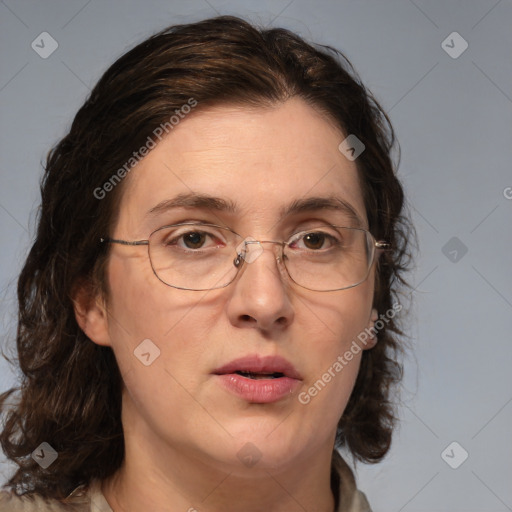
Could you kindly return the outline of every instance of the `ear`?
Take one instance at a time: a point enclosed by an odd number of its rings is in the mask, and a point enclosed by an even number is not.
[[[75,286],[72,299],[74,304],[75,317],[79,326],[91,341],[100,345],[107,346],[111,346],[108,325],[108,316],[104,298],[101,293],[92,291],[92,285],[88,282],[83,281]]]
[[[374,347],[377,343],[378,339],[377,338],[377,334],[375,328],[375,323],[378,319],[378,312],[376,309],[372,309],[370,317],[367,328],[367,332],[369,333],[364,349],[370,349]]]

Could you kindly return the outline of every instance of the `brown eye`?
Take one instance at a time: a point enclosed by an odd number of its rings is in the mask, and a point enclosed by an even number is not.
[[[192,249],[197,249],[201,248],[204,243],[206,238],[205,233],[197,232],[190,232],[184,235],[183,236],[183,242],[187,248]]]
[[[324,231],[320,231],[305,232],[297,234],[292,242],[289,246],[293,249],[305,251],[326,253],[328,251],[341,248],[341,240],[339,234],[335,235]]]
[[[326,237],[323,233],[315,232],[317,233],[309,233],[305,235],[303,239],[304,241],[304,245],[309,249],[321,249],[325,241]]]

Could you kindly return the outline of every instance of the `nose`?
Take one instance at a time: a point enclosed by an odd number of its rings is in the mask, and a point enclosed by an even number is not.
[[[255,243],[246,246],[250,248],[244,258],[243,267],[232,286],[232,294],[227,305],[227,314],[232,324],[241,328],[246,327],[259,329],[268,333],[274,330],[281,330],[293,323],[294,311],[290,298],[290,284],[278,254],[279,246],[275,244]]]

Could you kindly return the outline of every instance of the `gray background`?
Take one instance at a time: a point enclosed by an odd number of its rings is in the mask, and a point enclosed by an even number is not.
[[[0,273],[2,346],[11,345],[15,330],[15,281],[34,230],[34,219],[39,197],[40,165],[51,145],[64,135],[90,88],[117,57],[153,32],[173,23],[189,22],[220,14],[236,14],[255,22],[289,28],[316,42],[332,45],[344,51],[390,115],[402,147],[401,172],[420,239],[420,253],[412,278],[416,291],[408,325],[414,351],[406,361],[401,425],[388,458],[376,466],[357,465],[358,480],[376,511],[512,511],[512,423],[511,348],[512,276],[510,269],[512,193],[511,151],[512,91],[512,4],[510,0],[450,1],[332,1],[278,0],[261,2],[209,0],[51,1],[5,0],[0,2],[0,114],[1,118],[0,177]],[[470,454],[466,462],[453,470],[440,455],[454,440]],[[43,31],[48,31],[60,46],[44,60],[30,46]],[[450,57],[441,44],[455,30],[470,46],[457,58]],[[0,390],[9,388],[16,378],[4,361],[0,362]],[[452,53],[460,51],[462,41],[450,37],[445,44]],[[461,461],[461,447],[448,452],[451,464]],[[0,480],[4,480],[9,466],[2,464]]]

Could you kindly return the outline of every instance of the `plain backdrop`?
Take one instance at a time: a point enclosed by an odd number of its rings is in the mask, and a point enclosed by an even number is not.
[[[415,289],[413,306],[407,322],[414,352],[407,357],[400,412],[401,424],[388,457],[375,466],[356,465],[359,486],[365,491],[375,512],[498,511],[512,510],[512,374],[512,274],[510,269],[512,242],[512,139],[512,4],[510,0],[433,1],[421,0],[315,0],[232,1],[224,0],[66,0],[1,0],[0,5],[0,115],[1,123],[0,172],[0,244],[1,336],[3,349],[13,345],[16,325],[15,281],[34,233],[34,220],[39,200],[39,181],[46,152],[64,135],[86,95],[109,65],[129,48],[164,26],[225,14],[238,15],[258,24],[290,28],[308,40],[342,49],[391,117],[400,142],[402,157],[399,173],[405,185],[421,248],[411,280]],[[45,59],[31,47],[47,31],[59,47]],[[15,375],[3,359],[0,363],[0,391],[15,384]],[[2,483],[12,467],[4,463],[0,465]]]

